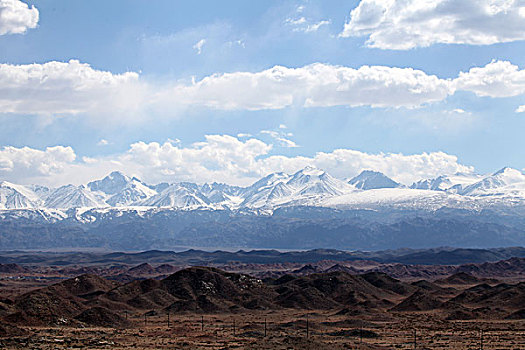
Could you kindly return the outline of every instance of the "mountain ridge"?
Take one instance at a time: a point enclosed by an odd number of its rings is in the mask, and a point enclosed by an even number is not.
[[[366,169],[347,182],[333,177],[323,170],[308,166],[292,174],[280,172],[270,174],[246,187],[215,183],[207,183],[200,185],[191,182],[167,183],[151,185],[117,171],[112,172],[105,177],[79,186],[67,185],[52,189],[38,185],[25,186],[4,181],[0,182],[0,210],[7,209],[54,208],[58,209],[112,207],[157,207],[231,209],[248,208],[263,208],[270,209],[282,206],[293,206],[304,205],[329,207],[343,205],[370,207],[378,205],[403,205],[411,203],[414,208],[423,205],[425,201],[435,203],[431,206],[433,210],[440,207],[455,207],[482,208],[505,204],[505,199],[512,199],[512,205],[525,203],[525,176],[521,171],[507,167],[486,176],[466,174],[442,175],[432,179],[420,180],[407,187],[376,171]]]

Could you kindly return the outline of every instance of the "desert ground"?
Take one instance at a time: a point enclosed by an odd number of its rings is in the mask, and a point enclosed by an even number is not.
[[[38,264],[0,264],[0,348],[9,349],[331,349],[525,349],[525,259],[512,258],[504,261],[464,265],[417,265],[383,264],[370,261],[319,261],[308,263],[270,264],[247,264],[231,263],[218,266],[189,267],[158,263],[122,264],[52,265],[45,261]]]

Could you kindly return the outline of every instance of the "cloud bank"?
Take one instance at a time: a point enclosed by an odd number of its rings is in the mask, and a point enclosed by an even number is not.
[[[0,149],[0,178],[17,183],[41,183],[54,186],[69,183],[75,179],[76,183],[85,183],[95,178],[99,178],[114,170],[119,170],[138,177],[150,183],[188,181],[201,183],[214,181],[242,185],[247,185],[272,172],[282,172],[292,173],[308,165],[324,169],[334,176],[343,179],[357,175],[361,170],[370,169],[380,171],[400,182],[408,184],[420,179],[434,177],[438,175],[473,171],[472,167],[460,164],[456,156],[440,152],[436,152],[408,155],[397,153],[382,153],[374,154],[348,149],[337,149],[330,152],[319,152],[311,156],[288,156],[273,154],[273,145],[254,138],[242,139],[227,135],[207,135],[204,140],[185,147],[169,142],[138,142],[131,144],[126,152],[108,157],[83,158],[79,161],[71,147],[56,146],[38,150],[26,147],[22,148],[6,147]]]
[[[139,83],[139,77],[137,73],[114,74],[93,69],[90,65],[81,63],[75,59],[68,62],[58,62],[54,61],[43,64],[18,65],[0,64],[0,113],[54,114],[73,114],[85,112],[103,112],[106,108],[110,111],[128,111],[140,108],[142,98],[147,96],[145,83]]]
[[[39,18],[39,12],[33,5],[31,8],[24,2],[17,0],[0,0],[0,35],[13,34],[23,34],[29,29],[36,28]]]
[[[406,50],[418,47],[427,47],[434,44],[454,44],[487,45],[521,40],[525,40],[525,4],[520,0],[369,0],[361,0],[358,6],[351,11],[349,20],[340,34],[341,37],[367,36],[366,46],[374,48],[398,50]]]
[[[457,91],[470,91],[479,96],[507,97],[525,94],[525,71],[507,61],[493,61],[483,67],[475,67],[466,72],[460,72],[456,79],[443,79],[416,69],[381,66],[363,66],[356,68],[317,63],[297,68],[278,66],[258,72],[238,72],[210,75],[199,81],[185,82],[175,81],[159,84],[150,81],[133,72],[118,74],[97,70],[87,64],[72,60],[68,62],[50,62],[42,64],[16,65],[0,64],[0,113],[56,115],[85,113],[91,115],[105,115],[115,119],[122,115],[128,120],[135,115],[156,111],[163,114],[190,107],[197,107],[224,110],[250,110],[281,109],[292,106],[303,108],[343,106],[367,106],[385,108],[415,108],[443,100]]]

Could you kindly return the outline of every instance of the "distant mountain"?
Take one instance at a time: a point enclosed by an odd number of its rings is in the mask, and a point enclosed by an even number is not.
[[[107,206],[103,197],[92,192],[84,186],[65,185],[54,190],[46,197],[44,205],[47,208],[54,208],[63,209],[83,207],[102,207]]]
[[[221,183],[214,182],[210,184],[206,183],[200,186],[199,190],[202,194],[208,198],[211,203],[223,204],[227,205],[229,204],[234,206],[239,204],[243,200],[241,194],[241,193],[244,188],[237,186],[233,186]]]
[[[442,175],[438,177],[433,179],[429,179],[421,180],[415,183],[410,186],[411,189],[417,189],[439,191],[447,191],[452,193],[456,193],[461,192],[463,188],[472,184],[478,181],[482,178],[480,175],[471,173],[471,174],[458,173],[453,175]]]
[[[91,191],[99,191],[104,193],[108,195],[113,195],[118,193],[124,189],[132,180],[127,176],[118,171],[114,171],[102,179],[94,181],[88,183],[87,186]]]
[[[142,201],[137,202],[136,204],[142,206],[167,207],[183,208],[192,207],[206,207],[210,202],[207,198],[195,190],[189,189],[179,184],[172,184],[160,193]]]
[[[525,176],[521,171],[512,168],[506,167],[491,175],[486,177],[479,181],[465,187],[461,192],[462,195],[476,196],[497,195],[508,195],[521,196],[525,195]]]
[[[136,202],[144,200],[158,194],[157,191],[151,188],[136,178],[131,178],[119,172],[113,172],[101,180],[91,182],[86,186],[92,191],[97,192],[101,192],[107,196],[106,203],[112,206],[122,206],[131,205]]]
[[[289,175],[281,172],[269,174],[247,187],[241,187],[218,183],[195,184],[191,182],[165,183],[150,185],[138,179],[116,171],[111,173],[102,179],[90,182],[85,186],[68,185],[53,189],[37,185],[25,186],[4,182],[0,183],[0,209],[58,208],[60,209],[102,207],[170,207],[182,209],[206,208],[211,209],[227,208],[231,210],[252,209],[274,210],[281,207],[304,206],[336,207],[348,209],[390,207],[432,210],[443,208],[451,208],[474,209],[517,206],[525,205],[525,175],[516,169],[506,168],[484,177],[473,173],[445,175],[416,182],[408,188],[377,171],[365,170],[347,182],[335,178],[323,170],[312,167],[307,167]]]
[[[34,208],[39,206],[41,201],[38,195],[30,189],[24,186],[14,184],[4,181],[0,182],[0,209],[13,209]]]
[[[379,172],[368,170],[363,170],[360,174],[348,181],[348,183],[354,186],[359,189],[366,190],[384,188],[394,188],[401,187],[401,184],[396,182],[385,175]]]
[[[275,173],[267,176],[246,189],[243,193],[245,199],[240,205],[253,208],[266,207],[276,205],[301,205],[319,203],[323,198],[340,195],[352,191],[353,187],[331,176],[322,170],[311,167],[306,167],[292,175],[288,175],[283,173]]]
[[[506,168],[490,175],[462,174],[448,175],[418,182],[408,188],[377,172],[365,170],[348,183],[333,177],[321,169],[307,167],[292,174],[273,173],[246,187],[215,183],[199,184],[190,182],[164,183],[154,186],[116,171],[85,186],[68,185],[53,189],[37,185],[25,186],[4,182],[0,182],[0,249],[101,246],[123,249],[142,249],[170,246],[306,248],[323,247],[357,249],[385,249],[395,247],[422,247],[452,245],[459,247],[487,247],[525,244],[525,175],[516,169]]]

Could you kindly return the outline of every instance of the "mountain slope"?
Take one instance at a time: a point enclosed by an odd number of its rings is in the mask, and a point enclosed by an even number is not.
[[[144,200],[157,194],[157,192],[136,178],[131,178],[121,173],[115,171],[102,179],[88,183],[87,187],[92,191],[96,192],[100,192],[107,196],[106,203],[112,206],[124,206],[132,204],[139,201]]]
[[[363,170],[360,174],[348,181],[348,183],[354,186],[359,189],[366,190],[384,188],[393,188],[400,187],[401,185],[383,174],[379,172],[368,170]]]
[[[245,198],[241,205],[248,207],[257,208],[278,205],[305,205],[319,203],[322,198],[341,195],[354,190],[353,186],[349,185],[342,181],[334,178],[322,170],[311,167],[306,167],[290,176],[290,175],[279,173],[272,174],[262,179],[251,186],[244,192]]]
[[[409,187],[412,189],[433,190],[436,191],[447,191],[452,193],[456,193],[460,192],[463,188],[472,184],[480,180],[482,176],[473,173],[465,174],[461,173],[457,173],[453,175],[442,175],[432,179],[427,179],[416,182]]]
[[[24,186],[14,184],[4,181],[0,182],[0,209],[14,209],[33,208],[38,207],[41,203],[39,196],[30,189]]]
[[[89,189],[84,186],[65,185],[54,190],[47,196],[44,205],[47,208],[55,208],[62,209],[88,207],[102,207],[107,206],[103,197],[90,191]]]
[[[519,170],[506,167],[491,175],[486,177],[479,181],[465,187],[461,192],[462,195],[477,196],[497,195],[500,196],[506,195],[511,196],[525,196],[525,175]]]
[[[211,202],[204,196],[198,192],[184,187],[179,184],[173,184],[168,187],[158,194],[144,200],[136,202],[136,205],[146,206],[165,207],[187,208],[190,207],[207,207]]]

